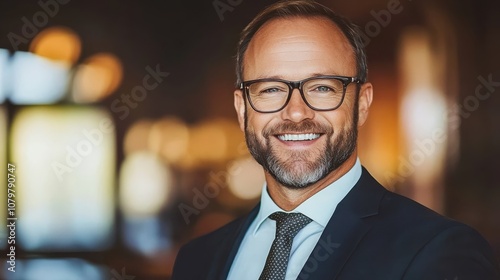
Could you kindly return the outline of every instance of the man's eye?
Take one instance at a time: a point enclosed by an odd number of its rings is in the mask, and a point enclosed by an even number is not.
[[[319,86],[315,88],[314,87],[313,91],[326,93],[327,92],[336,91],[331,88],[327,86]]]
[[[272,93],[280,93],[284,92],[284,90],[279,88],[268,88],[260,91],[261,94]]]

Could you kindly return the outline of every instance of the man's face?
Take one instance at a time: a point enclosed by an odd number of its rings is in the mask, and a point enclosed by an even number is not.
[[[364,122],[371,97],[371,87],[369,100],[365,100],[365,88],[361,88],[361,99],[357,99],[356,84],[350,84],[347,88],[346,95],[342,104],[338,109],[331,111],[316,111],[308,107],[302,99],[298,90],[294,91],[288,104],[283,110],[273,113],[258,113],[245,103],[242,91],[235,91],[235,106],[238,113],[240,125],[245,132],[247,143],[252,155],[264,168],[266,172],[282,185],[291,188],[302,188],[314,184],[338,168],[350,158],[355,156],[357,133],[357,126]],[[291,18],[274,20],[265,24],[252,39],[244,56],[244,80],[274,78],[295,81],[319,75],[327,75],[356,76],[356,62],[352,47],[338,28],[325,18]],[[361,118],[357,115],[361,108]]]

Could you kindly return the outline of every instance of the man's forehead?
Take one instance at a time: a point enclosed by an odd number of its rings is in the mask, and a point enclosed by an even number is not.
[[[354,50],[347,39],[340,29],[333,22],[326,18],[322,17],[291,17],[287,18],[274,19],[268,22],[261,27],[252,39],[246,53],[244,58],[245,70],[249,70],[247,65],[260,73],[253,73],[251,74],[261,75],[263,70],[268,70],[270,65],[274,67],[277,63],[285,67],[289,66],[294,67],[311,67],[310,71],[322,71],[314,68],[323,65],[323,68],[331,68],[330,65],[325,65],[325,60],[333,62],[339,66],[346,66],[350,69],[349,64],[355,64]],[[338,68],[337,71],[342,73],[342,69]]]
[[[328,39],[337,44],[341,44],[351,48],[347,39],[338,26],[328,18],[317,16],[312,17],[290,17],[273,19],[265,23],[256,33],[250,42],[250,45],[258,43],[262,43],[267,39],[267,43],[276,43],[280,40],[287,39],[291,42],[298,42],[303,41],[306,39]]]

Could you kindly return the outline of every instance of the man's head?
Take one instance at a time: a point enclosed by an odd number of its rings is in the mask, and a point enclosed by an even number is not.
[[[293,0],[289,1],[281,1],[268,7],[255,17],[246,27],[241,33],[240,40],[237,47],[236,64],[236,68],[237,84],[239,85],[243,80],[244,60],[244,56],[250,42],[259,29],[268,22],[274,19],[297,18],[297,17],[306,18],[319,17],[327,19],[333,23],[339,28],[346,38],[351,46],[356,59],[357,76],[362,82],[366,82],[368,72],[365,52],[362,38],[356,26],[347,19],[342,16],[337,14],[328,8],[313,1],[303,0]]]
[[[356,157],[357,128],[365,122],[372,97],[372,89],[370,83],[365,83],[367,74],[366,59],[360,37],[353,25],[327,8],[313,1],[284,1],[271,6],[259,14],[244,30],[238,47],[237,62],[237,72],[238,84],[242,87],[235,91],[235,104],[240,124],[245,133],[248,147],[255,158],[264,168],[266,173],[282,185],[289,188],[305,188],[327,177],[346,163]],[[302,83],[290,83],[300,88],[302,92],[284,83],[276,81],[256,82],[248,82],[263,79],[276,79],[294,82],[304,80],[309,81]],[[280,93],[289,103],[278,101],[283,107],[274,105],[273,101]],[[340,76],[345,77],[336,79],[330,76]],[[317,80],[325,75],[329,78]]]

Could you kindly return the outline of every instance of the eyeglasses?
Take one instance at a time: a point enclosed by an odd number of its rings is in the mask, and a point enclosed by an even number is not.
[[[300,81],[290,81],[270,78],[245,81],[239,84],[239,89],[243,90],[248,99],[250,104],[255,111],[262,113],[272,113],[277,112],[285,108],[291,98],[294,89],[298,89],[304,101],[311,109],[319,111],[328,111],[337,109],[342,104],[346,91],[347,86],[351,83],[362,83],[357,77],[333,76],[320,76],[308,78]]]

